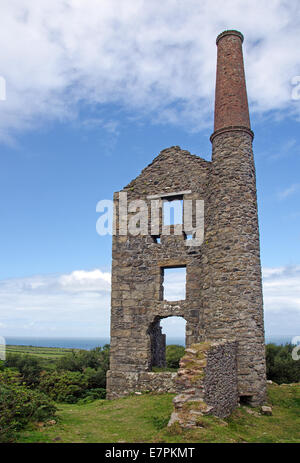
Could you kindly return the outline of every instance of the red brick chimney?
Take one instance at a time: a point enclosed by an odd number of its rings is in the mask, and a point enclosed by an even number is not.
[[[247,95],[244,68],[242,46],[243,36],[239,31],[229,30],[219,34],[216,41],[218,49],[217,56],[217,67],[216,80],[215,101],[214,132],[211,138],[212,140],[218,133],[234,129],[244,129],[253,136],[250,126],[250,122]]]

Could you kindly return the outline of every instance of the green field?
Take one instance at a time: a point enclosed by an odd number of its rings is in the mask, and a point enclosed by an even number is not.
[[[167,425],[172,409],[172,401],[173,395],[169,394],[154,395],[146,394],[139,396],[134,395],[124,398],[111,401],[105,400],[98,400],[85,405],[73,404],[58,404],[58,414],[57,423],[53,425],[37,423],[19,434],[18,441],[23,443],[36,442],[90,443],[111,442],[141,442],[164,443],[226,442],[230,443],[250,442],[300,443],[300,383],[291,385],[272,385],[268,387],[268,402],[273,408],[273,416],[264,416],[259,414],[259,410],[243,406],[236,409],[231,417],[223,420],[213,417],[202,417],[199,429],[184,431],[176,427],[168,430]]]
[[[56,368],[57,362],[60,358],[78,349],[61,348],[51,347],[22,346],[20,345],[6,345],[6,354],[16,355],[25,355],[30,357],[39,359],[43,367],[50,370],[54,370]]]
[[[23,346],[17,345],[7,345],[6,350],[7,354],[14,354],[31,355],[29,356],[51,359],[56,359],[71,352],[75,349],[48,347]]]

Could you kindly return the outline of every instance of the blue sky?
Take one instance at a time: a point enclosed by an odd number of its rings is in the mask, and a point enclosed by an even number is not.
[[[252,128],[255,133],[254,148],[257,176],[262,264],[264,269],[266,334],[299,334],[300,296],[300,155],[299,151],[300,98],[295,77],[300,76],[299,37],[300,16],[296,1],[273,1],[229,1],[226,11],[222,2],[171,1],[161,2],[127,1],[126,8],[116,9],[116,1],[84,1],[59,1],[53,2],[12,1],[1,8],[6,25],[0,33],[0,73],[6,80],[6,101],[0,101],[0,140],[1,146],[0,195],[1,231],[0,250],[0,330],[2,335],[107,336],[109,331],[109,280],[111,261],[111,236],[102,237],[96,234],[96,203],[102,199],[108,199],[137,175],[165,147],[177,145],[209,160],[211,156],[210,134],[213,130],[213,105],[216,58],[215,38],[223,29],[236,28],[245,34],[244,52]]]

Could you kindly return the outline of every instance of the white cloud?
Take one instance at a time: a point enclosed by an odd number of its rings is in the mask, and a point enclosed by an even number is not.
[[[264,299],[265,310],[271,312],[286,311],[290,310],[297,311],[299,319],[300,320],[300,266],[295,266],[293,267],[283,267],[263,269],[263,277]],[[299,330],[300,328],[300,322],[299,323]]]
[[[212,124],[212,117],[216,54],[215,37],[223,29],[236,28],[245,34],[245,54],[249,99],[256,112],[279,111],[282,118],[282,110],[299,115],[299,101],[291,101],[292,77],[300,74],[299,52],[300,42],[299,26],[300,22],[298,1],[270,0],[214,0],[183,0],[148,1],[144,0],[44,0],[40,2],[33,0],[11,0],[1,5],[0,56],[0,73],[7,81],[7,100],[0,103],[0,139],[8,141],[17,131],[31,129],[52,119],[76,119],[79,101],[92,105],[96,103],[115,103],[129,111],[136,110],[135,115],[152,114],[152,120],[161,123],[179,123],[195,130]],[[104,125],[112,121],[102,121]]]
[[[0,305],[1,323],[4,322],[5,335],[56,336],[98,336],[109,337],[110,296],[110,273],[96,269],[91,271],[78,270],[66,275],[46,275],[4,280],[0,281]]]
[[[160,325],[162,328],[162,333],[166,334],[167,338],[166,337],[167,344],[173,338],[175,342],[180,339],[182,341],[186,340],[185,339],[186,324],[186,320],[181,317],[173,316],[174,317],[169,317],[161,320]]]
[[[278,193],[278,198],[281,200],[283,200],[292,195],[298,191],[300,190],[300,184],[298,183],[297,183],[289,186],[289,187],[282,191]]]
[[[267,335],[296,335],[300,334],[300,266],[289,267],[263,268],[263,275],[264,308],[265,314],[265,326]]]
[[[107,272],[103,272],[98,269],[89,272],[81,270],[72,272],[71,274],[63,275],[60,277],[58,281],[61,287],[66,291],[76,292],[81,291],[94,291],[99,292],[100,290],[105,291],[110,290],[111,274]]]
[[[180,268],[172,268],[170,269],[165,269],[164,274],[163,289],[164,287],[164,299],[168,301],[172,301],[181,300],[185,299],[186,295],[185,296],[186,278],[186,269]]]

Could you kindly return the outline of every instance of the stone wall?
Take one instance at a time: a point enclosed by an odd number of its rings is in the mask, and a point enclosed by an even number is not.
[[[166,372],[161,372],[157,373],[153,372],[125,372],[109,371],[107,377],[107,391],[108,389],[107,399],[113,399],[136,392],[148,392],[165,393],[163,392],[176,393],[182,391],[181,387],[175,380],[178,373]]]
[[[204,371],[204,377],[203,381],[204,391],[204,400],[208,405],[212,407],[211,413],[217,416],[222,417],[230,415],[233,410],[237,405],[239,400],[237,384],[237,342],[222,342],[210,343],[210,347],[207,353],[206,361],[207,361]]]
[[[159,226],[160,243],[155,243],[155,237],[149,229],[149,235],[125,236],[118,234],[113,237],[112,283],[111,304],[111,350],[110,367],[112,371],[151,371],[152,366],[160,366],[163,360],[153,365],[154,358],[158,358],[155,352],[163,352],[163,341],[161,337],[159,323],[162,318],[173,316],[182,316],[186,321],[186,344],[202,341],[202,316],[201,282],[203,278],[202,251],[200,246],[187,247],[183,229],[179,235],[173,234],[169,236],[162,233],[162,217],[160,213]],[[151,201],[148,196],[159,194],[162,202],[165,195],[184,191],[183,199],[205,199],[207,192],[206,186],[210,167],[210,163],[175,146],[161,152],[152,164],[142,172],[140,176],[121,191],[127,193],[128,202],[137,199],[144,199],[150,207]],[[164,301],[162,292],[163,267],[186,266],[186,299],[174,302]],[[119,194],[114,197],[116,213],[115,217],[117,232],[120,226],[119,213]]]
[[[186,349],[186,353],[180,362],[180,368],[175,379],[176,383],[183,391],[180,395],[176,396],[173,401],[174,407],[174,411],[171,416],[169,426],[177,422],[183,427],[187,428],[196,426],[200,417],[204,415],[211,414],[222,418],[230,415],[238,403],[237,374],[237,343],[234,341],[223,341],[219,342],[205,342],[193,345]]]
[[[213,141],[213,160],[209,163],[177,147],[162,151],[152,164],[145,169],[140,176],[121,191],[128,193],[128,199],[144,199],[150,205],[149,195],[161,195],[161,203],[166,193],[185,191],[183,199],[203,199],[205,206],[205,232],[203,246],[187,247],[183,230],[179,235],[162,235],[162,216],[159,220],[161,243],[156,243],[154,235],[138,236],[113,236],[112,287],[111,302],[111,351],[110,366],[112,373],[121,372],[132,374],[138,372],[151,372],[152,366],[164,366],[164,340],[159,324],[161,319],[170,316],[182,316],[186,321],[186,346],[206,340],[235,339],[238,343],[238,381],[239,395],[249,396],[253,404],[262,403],[265,397],[265,361],[261,278],[254,164],[252,152],[252,140],[248,133],[237,131],[217,135]],[[186,299],[179,301],[164,301],[162,295],[162,268],[186,265]],[[117,390],[122,396],[120,386],[114,384],[113,374],[108,384],[109,397]],[[118,211],[119,195],[115,194],[117,230],[119,225]]]
[[[152,366],[161,367],[166,367],[166,335],[162,333],[162,329],[160,325],[160,320],[158,319],[151,324],[149,328],[148,333],[150,337],[151,355],[149,363],[149,368],[152,368]]]

